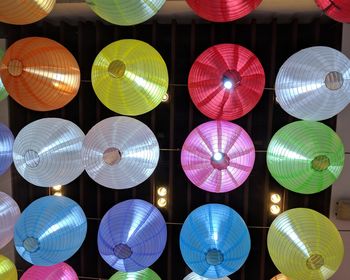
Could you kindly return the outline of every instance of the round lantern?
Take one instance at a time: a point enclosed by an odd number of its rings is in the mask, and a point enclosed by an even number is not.
[[[18,134],[15,140],[13,150],[13,157],[15,166],[18,172],[29,182],[37,186],[46,187],[50,187],[56,185],[64,185],[68,184],[78,177],[84,170],[81,159],[81,150],[84,138],[84,134],[79,127],[70,121],[58,118],[44,118],[33,122],[24,127]]]
[[[276,99],[283,109],[289,114],[299,119],[316,121],[331,118],[345,108],[350,101],[350,72],[348,71],[350,67],[350,60],[342,53],[334,49],[327,47],[310,47],[302,50],[289,57],[279,70],[276,80],[275,91],[276,89]]]
[[[250,249],[250,237],[247,226],[238,213],[226,205],[218,204],[206,204],[192,211],[183,224],[180,234],[180,249],[184,260],[189,267],[198,275],[209,278],[217,278],[224,277],[233,273],[239,269],[247,259]]]
[[[87,221],[84,213],[80,206],[74,201],[69,198],[62,196],[47,196],[38,199],[31,203],[23,212],[15,226],[14,239],[16,249],[20,256],[28,262],[40,266],[51,266],[64,261],[74,255],[81,246],[85,238],[87,230]]]
[[[328,218],[313,210],[304,208],[296,208],[284,212],[277,217],[271,225],[268,233],[267,242],[268,250],[272,260],[277,268],[285,275],[293,279],[328,279],[336,272],[342,261],[344,253],[344,248],[342,239],[337,229],[334,225]]]
[[[96,124],[87,134],[83,144],[82,155],[83,163],[89,176],[98,183],[106,187],[117,189],[124,189],[133,187],[145,181],[153,172],[157,165],[159,157],[159,146],[156,138],[152,131],[143,123],[131,117],[118,116],[105,119]]]
[[[133,272],[145,269],[154,263],[160,256],[164,250],[167,238],[167,230],[164,218],[157,208],[145,201],[137,199],[130,199],[117,204],[108,211],[104,216],[100,224],[98,232],[98,250],[103,259],[113,268],[125,272]]]
[[[72,54],[63,46],[55,41],[46,38],[36,37],[29,37],[18,41],[8,48],[2,61],[0,69],[1,78],[6,89],[9,94],[16,102],[29,109],[39,111],[47,111],[61,108],[71,101],[76,95],[79,89],[80,83],[80,72],[78,64]]]
[[[273,280],[290,280],[288,277],[282,274],[279,274],[277,275],[270,279]]]
[[[148,268],[145,269],[140,271],[134,272],[124,272],[120,271],[114,274],[109,280],[161,280],[161,279],[152,269]]]
[[[193,10],[197,15],[209,21],[218,22],[226,22],[236,20],[243,17],[247,15],[257,8],[262,1],[263,0],[218,0],[214,1],[210,0],[200,0],[202,1],[194,0],[185,0],[188,4]]]
[[[319,122],[303,121],[298,121],[289,124],[281,128],[272,138],[267,151],[267,163],[269,171],[279,184],[292,191],[305,194],[310,194],[319,192],[325,189],[335,182],[342,170],[344,163],[344,148],[341,140],[337,134],[329,127]]]
[[[2,82],[1,77],[0,80],[0,101],[4,100],[8,95],[8,94]],[[4,50],[0,48],[0,62],[2,59],[4,54]]]
[[[67,264],[62,262],[52,266],[33,266],[28,269],[23,275],[20,280],[77,280],[79,279],[76,273],[72,267]]]
[[[14,226],[16,222],[20,215],[20,210],[17,204],[10,196],[3,192],[0,192],[0,249],[4,247],[6,245],[12,240],[14,233]]]
[[[8,169],[12,163],[13,160],[12,155],[14,139],[14,137],[12,133],[8,127],[1,123],[0,124],[0,175],[4,174]]]
[[[97,96],[102,103],[111,110],[117,113],[125,115],[139,115],[150,111],[159,105],[167,91],[168,83],[168,76],[167,67],[162,57],[153,47],[142,41],[130,39],[124,39],[112,43],[105,47],[97,56],[93,64],[92,69],[91,77],[93,88]]]
[[[233,44],[219,44],[211,47],[203,52],[195,61],[190,70],[188,81],[188,86],[191,98],[195,105],[202,113],[210,118],[215,119],[233,120],[241,117],[253,109],[260,99],[264,90],[265,82],[265,76],[263,67],[257,57],[247,49],[239,45]]]
[[[315,0],[316,4],[318,5],[320,9],[322,9],[325,14],[331,18],[337,21],[345,23],[350,23],[350,0]]]
[[[99,16],[105,20],[113,24],[126,26],[131,25],[135,25],[146,21],[155,15],[165,3],[165,0],[131,0],[127,1],[121,0],[85,0],[92,10]]]
[[[11,260],[6,257],[2,255],[0,255],[0,279],[9,280],[17,280],[18,278],[17,270],[14,264]]]
[[[193,184],[204,190],[217,193],[230,191],[242,185],[249,175],[253,167],[255,159],[255,149],[251,139],[244,129],[237,125],[226,121],[210,121],[195,128],[188,136],[183,145],[181,153],[181,161],[182,167],[186,175]]]
[[[213,280],[213,278],[208,278],[200,276],[197,274],[193,272],[189,274],[182,280]],[[220,278],[215,278],[215,280],[229,280],[231,279],[227,277],[224,277]]]
[[[19,0],[0,0],[0,22],[19,25],[30,24],[38,21],[42,19],[48,15],[52,10],[57,0],[25,0],[27,1]]]

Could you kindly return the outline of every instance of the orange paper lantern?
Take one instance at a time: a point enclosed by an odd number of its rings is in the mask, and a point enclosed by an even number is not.
[[[0,21],[11,24],[21,25],[33,23],[42,19],[48,15],[54,7],[56,0],[0,0]]]
[[[73,99],[77,93],[80,85],[80,72],[78,64],[72,54],[63,46],[55,41],[46,38],[36,37],[29,37],[15,42],[6,52],[1,64],[0,71],[1,78],[6,89],[9,94],[13,99],[26,108],[38,111],[49,111],[63,107]]]

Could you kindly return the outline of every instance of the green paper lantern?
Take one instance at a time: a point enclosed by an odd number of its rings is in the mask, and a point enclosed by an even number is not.
[[[114,274],[109,280],[161,280],[161,278],[151,269],[150,268],[146,268],[146,269],[140,271],[134,272],[124,272],[120,271]]]
[[[319,192],[325,189],[335,182],[342,170],[344,163],[344,147],[340,138],[332,129],[322,123],[310,121],[298,121],[289,124],[281,128],[272,138],[267,151],[267,163],[269,171],[279,184],[288,189],[297,193],[310,194]]]
[[[0,101],[4,100],[8,95],[8,94],[3,84],[1,78],[0,81]],[[0,62],[2,59],[5,51],[4,50],[0,48]]]

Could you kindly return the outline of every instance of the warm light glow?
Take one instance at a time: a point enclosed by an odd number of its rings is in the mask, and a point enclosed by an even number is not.
[[[165,94],[164,94],[162,98],[162,102],[167,102],[169,99],[169,94],[167,93]]]
[[[281,200],[281,196],[279,194],[274,193],[270,195],[272,196],[270,197],[271,201],[271,202],[275,203],[279,203]]]
[[[233,87],[233,83],[229,80],[226,80],[224,83],[224,87],[227,89],[231,89]]]
[[[56,185],[51,188],[55,191],[61,191],[62,187],[62,185]]]
[[[163,208],[164,207],[167,205],[167,200],[164,198],[159,198],[157,202],[157,204],[158,206]]]
[[[163,196],[162,197],[167,195],[167,188],[165,187],[160,187],[157,189],[157,193],[159,196]]]
[[[279,206],[274,204],[274,206],[273,204],[270,208],[270,212],[274,215],[278,215],[279,214],[281,210]]]
[[[223,154],[219,152],[215,152],[217,153],[214,153],[213,158],[215,161],[219,161],[223,159]]]
[[[53,194],[55,196],[62,196],[62,192],[58,191]]]

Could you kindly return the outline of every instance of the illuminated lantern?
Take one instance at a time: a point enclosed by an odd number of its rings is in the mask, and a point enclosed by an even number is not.
[[[126,26],[131,25],[135,25],[144,22],[154,16],[160,9],[164,4],[166,0],[130,0],[126,1],[122,0],[86,0],[86,2],[95,13],[102,18],[107,21],[113,24]]]
[[[8,48],[2,61],[0,71],[2,81],[8,93],[16,102],[29,109],[39,111],[48,111],[58,109],[63,107],[75,97],[79,89],[80,83],[80,72],[78,64],[72,54],[62,45],[50,39],[38,37],[29,37],[17,41]]]
[[[291,280],[289,278],[282,274],[279,274],[277,275],[270,279],[273,280]]]
[[[208,278],[200,276],[197,274],[193,272],[189,274],[182,280],[213,280],[213,278]],[[215,280],[229,280],[231,279],[227,277],[224,277],[220,278],[215,278]]]
[[[0,124],[0,175],[4,174],[8,169],[12,163],[13,159],[12,158],[13,145],[14,141],[14,137],[11,131],[8,127],[1,123]]]
[[[17,270],[14,264],[11,260],[6,257],[2,255],[0,255],[0,279],[7,280],[17,280],[18,278]]]
[[[25,180],[37,186],[45,187],[49,187],[57,185],[64,185],[68,184],[77,178],[84,170],[81,159],[81,150],[84,138],[84,134],[79,127],[70,121],[58,118],[43,118],[28,124],[18,134],[14,142],[13,155],[14,163],[17,170]]]
[[[58,264],[50,266],[33,266],[28,269],[23,275],[20,280],[77,280],[79,279],[76,273],[72,267],[67,264],[62,262]]]
[[[313,210],[305,208],[295,208],[284,212],[277,217],[271,225],[268,233],[267,242],[268,250],[272,260],[280,272],[292,279],[329,279],[337,270],[342,262],[344,253],[344,247],[342,239],[337,229],[329,219],[321,214]]]
[[[203,52],[195,61],[190,70],[188,81],[188,86],[191,98],[195,105],[202,113],[210,118],[215,119],[233,120],[241,117],[253,109],[262,96],[265,84],[265,76],[263,67],[257,57],[247,49],[239,45],[233,44],[220,44],[211,47]]]
[[[162,57],[153,47],[142,41],[130,39],[124,39],[112,43],[105,47],[97,56],[93,64],[92,69],[91,77],[93,88],[97,96],[102,103],[111,110],[117,113],[125,115],[139,115],[150,111],[160,104],[164,95],[167,93],[168,81],[168,76],[167,67]]]
[[[164,218],[157,208],[145,201],[137,199],[132,199],[118,203],[105,214],[100,224],[98,232],[98,250],[103,259],[113,268],[125,272],[134,272],[145,269],[153,264],[160,256],[164,250],[167,238],[167,230]]]
[[[318,46],[304,49],[294,54],[288,58],[279,70],[276,80],[275,88],[276,94],[276,100],[287,113],[299,119],[317,121],[327,119],[333,117],[346,107],[350,100],[350,60],[341,52],[331,48]]]
[[[226,121],[210,121],[197,127],[190,133],[182,147],[181,156],[181,161],[182,167],[186,175],[193,184],[204,190],[217,193],[230,191],[242,185],[248,177],[253,167],[255,159],[255,149],[251,139],[244,129],[237,125]]]
[[[226,22],[236,20],[243,17],[247,15],[257,8],[262,1],[262,0],[208,0],[185,0],[188,4],[193,10],[197,15],[207,20],[215,22]]]
[[[109,280],[161,280],[161,278],[151,269],[150,268],[146,268],[146,269],[140,271],[134,272],[124,272],[120,271],[114,274]]]
[[[337,21],[345,23],[350,23],[350,0],[315,0],[316,4],[318,5],[320,9],[322,9],[325,14],[331,18]]]
[[[0,80],[0,101],[4,100],[8,95],[8,94],[2,82],[1,77]],[[4,50],[0,48],[0,59],[1,61],[4,54]]]
[[[344,163],[344,147],[340,138],[331,128],[319,122],[303,121],[299,121],[288,124],[277,131],[270,141],[267,152],[267,163],[269,171],[279,184],[292,191],[305,194],[310,194],[320,192],[328,187],[337,180],[342,170]]]
[[[227,276],[237,271],[243,265],[247,258],[251,247],[249,231],[245,223],[239,214],[231,208],[225,205],[219,204],[206,204],[192,211],[186,219],[182,227],[180,234],[180,248],[182,256],[186,264],[198,275],[209,278],[218,278]]]
[[[61,196],[45,196],[34,201],[25,209],[17,222],[15,226],[14,237],[14,241],[16,249],[20,256],[28,262],[40,266],[51,266],[57,264],[66,260],[75,254],[81,246],[85,238],[87,230],[87,222],[85,214],[79,205],[74,201],[67,197]]]
[[[156,167],[159,159],[159,146],[156,138],[152,131],[143,123],[131,117],[118,116],[108,118],[101,121],[89,130],[85,138],[82,151],[82,158],[85,169],[90,177],[98,183],[103,186],[115,189],[124,189],[133,187],[142,183],[152,174]]]
[[[40,20],[47,16],[52,10],[57,0],[0,0],[0,22],[19,25],[31,24]]]

